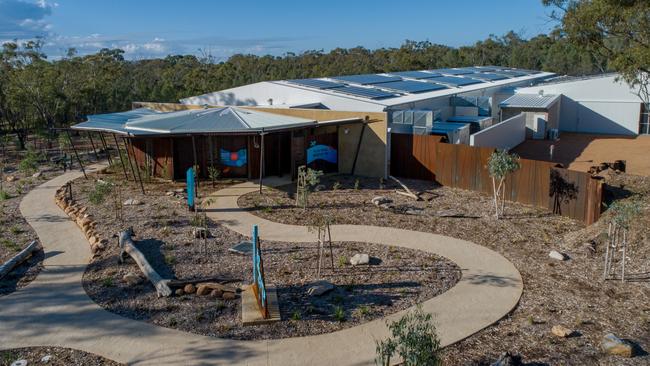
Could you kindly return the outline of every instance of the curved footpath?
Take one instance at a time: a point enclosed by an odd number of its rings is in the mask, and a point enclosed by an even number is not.
[[[90,255],[89,245],[80,230],[54,203],[54,192],[67,182],[80,176],[80,172],[68,172],[39,186],[26,195],[20,205],[21,212],[38,235],[46,253],[44,268],[38,277],[28,286],[0,299],[0,349],[45,345],[70,347],[101,355],[119,362],[132,364],[175,365],[197,364],[296,365],[353,365],[372,364],[375,351],[374,339],[384,338],[387,334],[384,320],[378,320],[330,334],[269,341],[240,341],[207,337],[169,329],[125,318],[105,311],[87,296],[82,286],[82,277]],[[332,227],[333,239],[339,241],[365,241],[425,250],[444,256],[457,263],[463,271],[463,277],[455,287],[423,304],[425,310],[435,314],[439,335],[444,346],[464,338],[493,323],[505,315],[517,304],[523,288],[520,274],[512,264],[497,253],[476,244],[438,235],[382,227],[340,225]],[[314,241],[304,227],[272,223],[245,212],[237,207],[237,197],[258,188],[254,183],[245,183],[216,192],[209,216],[243,235],[249,235],[251,224],[258,223],[262,239],[286,241]],[[399,313],[387,318],[397,320]]]

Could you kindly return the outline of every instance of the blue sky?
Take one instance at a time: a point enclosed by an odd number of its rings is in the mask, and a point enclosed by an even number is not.
[[[287,52],[299,53],[306,50],[361,46],[369,48],[397,47],[406,39],[423,40],[455,46],[468,45],[485,38],[491,34],[502,35],[511,30],[519,32],[526,38],[549,31],[552,26],[548,19],[549,10],[543,7],[540,0],[487,0],[373,1],[336,0],[320,1],[248,1],[86,0],[0,0],[0,41],[16,39],[23,40],[39,35],[45,36],[46,42],[45,52],[52,58],[60,57],[68,47],[76,47],[80,54],[92,53],[103,47],[124,49],[128,58],[134,59],[164,56],[168,54],[196,54],[209,53],[220,61],[235,53],[247,53],[280,55]]]

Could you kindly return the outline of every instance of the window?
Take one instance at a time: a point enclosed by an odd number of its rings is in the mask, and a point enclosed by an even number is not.
[[[650,134],[650,110],[647,109],[645,104],[641,103],[641,111],[639,125],[639,134]]]

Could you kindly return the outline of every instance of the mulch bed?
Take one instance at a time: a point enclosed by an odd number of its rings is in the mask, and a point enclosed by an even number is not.
[[[19,206],[22,199],[31,189],[60,174],[60,169],[47,165],[39,166],[38,171],[38,177],[32,177],[32,173],[21,172],[17,169],[18,161],[15,159],[5,163],[2,186],[2,190],[8,194],[10,198],[4,199],[0,198],[0,264],[11,258],[33,241],[39,238],[20,213]],[[30,283],[38,274],[42,268],[42,262],[44,258],[44,254],[41,249],[16,268],[0,281],[0,296],[10,293]]]
[[[58,347],[28,347],[24,348],[19,348],[0,351],[0,366],[8,366],[16,361],[23,360],[27,361],[27,365],[35,365],[44,364],[56,366],[69,366],[73,365],[84,366],[115,366],[124,365],[97,355],[78,350]],[[44,356],[48,360],[44,362]]]
[[[107,249],[94,258],[84,276],[84,286],[88,294],[105,309],[124,316],[194,333],[236,339],[269,339],[321,334],[361,324],[404,309],[444,292],[459,280],[461,270],[452,262],[434,255],[415,250],[364,243],[333,243],[334,267],[332,271],[328,247],[325,251],[322,278],[336,285],[336,289],[319,297],[308,296],[307,290],[317,278],[317,243],[289,243],[262,241],[264,267],[267,284],[277,286],[282,321],[267,325],[245,327],[241,325],[241,299],[228,301],[208,296],[186,295],[158,298],[152,285],[143,279],[139,284],[129,285],[123,278],[127,273],[141,274],[131,259],[118,266],[118,249],[114,235],[128,225],[134,228],[136,244],[162,276],[168,278],[188,279],[216,276],[239,279],[234,285],[251,283],[252,262],[250,257],[227,252],[229,248],[247,238],[211,221],[207,224],[212,237],[206,240],[192,238],[192,215],[186,208],[183,194],[167,195],[180,187],[162,183],[147,184],[144,197],[132,182],[122,189],[122,201],[131,198],[141,201],[141,205],[127,206],[122,210],[123,222],[116,218],[112,199],[98,205],[89,204],[87,197],[94,184],[93,180],[78,179],[73,184],[77,201],[88,208],[97,223],[97,232],[110,242]],[[353,267],[349,263],[349,258],[358,253],[366,253],[372,257],[371,264]],[[99,175],[102,180],[119,179],[115,174]],[[213,188],[206,184],[199,192]]]
[[[514,263],[521,273],[525,284],[521,302],[511,314],[496,324],[463,341],[446,348],[443,355],[446,365],[489,365],[505,351],[520,355],[527,363],[581,365],[585,364],[616,365],[649,364],[650,358],[643,355],[628,359],[605,355],[600,348],[600,340],[608,331],[632,340],[642,348],[650,349],[650,280],[623,283],[616,281],[602,281],[605,245],[600,234],[607,231],[608,213],[597,223],[587,228],[581,223],[567,218],[553,215],[541,209],[516,203],[508,203],[505,218],[494,220],[491,197],[474,192],[436,186],[430,182],[402,180],[413,191],[425,191],[423,202],[393,193],[398,186],[389,181],[359,178],[356,190],[356,178],[347,176],[329,176],[321,179],[322,190],[309,196],[309,210],[294,207],[293,186],[287,186],[269,190],[261,197],[254,193],[240,197],[239,204],[257,215],[278,222],[307,225],[327,214],[335,224],[359,224],[385,226],[435,233],[472,241],[497,251]],[[622,174],[612,174],[606,178],[621,198],[633,193],[644,201],[644,211],[630,236],[631,252],[628,273],[649,273],[650,216],[648,212],[650,205],[650,179]],[[569,338],[559,338],[551,334],[550,328],[558,324],[577,330],[581,336]],[[375,195],[389,197],[396,208],[389,210],[377,207],[370,202]],[[547,256],[552,249],[567,253],[571,259],[562,263]],[[417,215],[407,214],[409,210]]]

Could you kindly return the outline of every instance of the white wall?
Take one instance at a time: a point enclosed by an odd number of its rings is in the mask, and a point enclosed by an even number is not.
[[[470,136],[470,145],[480,147],[492,147],[500,149],[510,150],[521,143],[525,141],[526,135],[526,120],[525,115],[523,113],[487,128]]]
[[[625,82],[616,80],[616,75],[607,75],[605,76],[517,89],[517,93],[531,93],[535,94],[542,90],[546,94],[562,94],[559,129],[563,131],[574,132],[611,134],[630,135],[637,134],[640,114],[641,101],[633,89]]]

